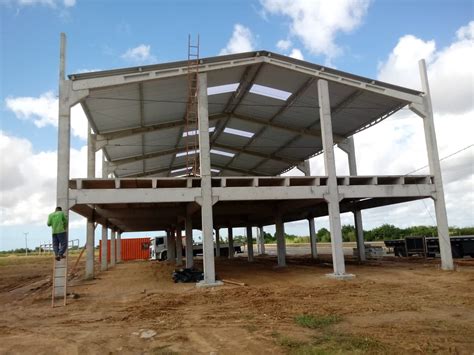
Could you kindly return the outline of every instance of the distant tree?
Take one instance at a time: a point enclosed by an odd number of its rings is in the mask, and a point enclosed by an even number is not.
[[[356,236],[355,227],[351,225],[343,225],[342,228],[342,236],[343,242],[349,242],[354,241],[356,240]]]
[[[318,230],[317,234],[317,238],[318,242],[331,242],[330,233],[326,228],[322,228]]]

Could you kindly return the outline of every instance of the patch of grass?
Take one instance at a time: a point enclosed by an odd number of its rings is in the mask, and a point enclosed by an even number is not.
[[[277,341],[279,345],[280,345],[288,349],[289,354],[296,355],[309,355],[344,354],[377,354],[387,352],[388,348],[383,344],[374,339],[366,337],[362,337],[348,334],[332,333],[316,337],[310,341],[306,342],[297,341],[290,338],[281,336]]]
[[[333,324],[339,323],[342,319],[340,316],[336,315],[319,316],[313,315],[300,315],[295,317],[295,322],[300,326],[312,329],[318,329],[325,328]]]
[[[152,354],[157,355],[170,355],[179,354],[175,352],[169,349],[168,350],[169,345],[164,345],[166,346],[162,346],[154,348],[151,351]]]

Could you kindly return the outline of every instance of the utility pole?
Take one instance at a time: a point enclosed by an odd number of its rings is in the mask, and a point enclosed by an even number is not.
[[[27,237],[29,233],[27,232],[24,233],[25,237],[25,247],[26,245],[25,252],[25,256],[28,256],[28,248],[27,241]]]

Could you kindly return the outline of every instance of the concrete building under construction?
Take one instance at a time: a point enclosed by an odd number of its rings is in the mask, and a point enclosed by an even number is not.
[[[65,76],[65,36],[62,34],[60,60],[57,202],[66,211],[71,210],[87,218],[86,277],[92,277],[94,270],[94,225],[102,225],[102,240],[106,241],[110,229],[113,249],[122,232],[166,230],[180,247],[182,229],[186,243],[186,264],[192,265],[192,254],[188,248],[192,243],[192,229],[201,229],[203,238],[204,286],[216,285],[213,230],[228,229],[229,248],[232,248],[232,227],[247,227],[249,261],[253,259],[252,228],[275,224],[276,229],[278,265],[285,266],[284,222],[308,220],[313,257],[317,256],[314,218],[329,215],[332,248],[333,278],[351,277],[346,274],[342,244],[340,213],[353,212],[360,260],[365,258],[361,210],[427,198],[434,201],[439,236],[442,269],[453,269],[443,188],[425,62],[420,60],[422,92],[366,78],[266,51],[260,51],[205,58],[189,58],[185,61]],[[352,136],[407,107],[423,119],[430,175],[382,176],[358,176]],[[89,121],[88,177],[84,179],[70,179],[70,108],[79,102]],[[336,176],[334,144],[347,153],[351,176]],[[324,156],[325,176],[312,176],[308,159],[320,154]],[[101,149],[104,157],[102,177],[95,177],[95,152]],[[303,171],[305,176],[282,176],[294,167]],[[102,257],[102,269],[107,269],[107,258]],[[103,242],[102,256],[108,243]]]

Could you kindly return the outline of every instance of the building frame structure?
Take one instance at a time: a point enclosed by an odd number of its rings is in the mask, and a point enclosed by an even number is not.
[[[365,260],[361,210],[425,198],[434,200],[441,254],[442,270],[453,270],[445,203],[428,80],[424,60],[419,62],[423,92],[388,84],[265,51],[260,51],[200,59],[198,79],[198,132],[185,132],[186,62],[170,63],[65,76],[66,36],[61,34],[59,96],[57,202],[66,211],[72,210],[88,219],[86,278],[94,277],[94,225],[102,225],[102,241],[106,240],[109,228],[113,239],[123,232],[165,230],[173,241],[185,229],[187,266],[192,266],[192,228],[202,229],[204,279],[201,286],[218,285],[215,275],[213,230],[229,229],[229,249],[233,248],[232,228],[259,226],[276,224],[278,266],[285,266],[284,222],[308,219],[312,256],[317,257],[314,217],[329,215],[333,265],[332,278],[346,278],[341,231],[340,213],[353,212],[355,220],[359,258]],[[423,119],[430,174],[398,176],[357,176],[353,135],[392,115],[406,106]],[[70,111],[75,104],[81,104],[89,121],[88,158],[88,174],[86,179],[69,179]],[[198,134],[200,150],[186,154],[200,154],[200,176],[186,176],[183,136]],[[350,176],[336,176],[334,152],[335,143],[348,154]],[[323,153],[325,176],[311,176],[309,158]],[[95,153],[102,149],[104,157],[102,178],[95,178]],[[294,167],[299,168],[306,176],[281,176]],[[120,253],[112,242],[113,263],[120,261]],[[101,264],[101,270],[107,270],[107,264]],[[249,253],[249,261],[253,260],[253,253]]]

